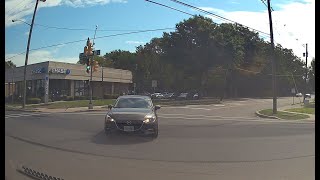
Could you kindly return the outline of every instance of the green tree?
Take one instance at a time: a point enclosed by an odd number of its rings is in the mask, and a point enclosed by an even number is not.
[[[5,68],[6,70],[12,68],[16,67],[16,65],[11,61],[5,61]]]
[[[309,89],[314,92],[315,92],[315,58],[313,58],[311,62],[311,64],[309,68],[309,72],[308,74],[309,80],[309,84],[308,82],[309,86]]]

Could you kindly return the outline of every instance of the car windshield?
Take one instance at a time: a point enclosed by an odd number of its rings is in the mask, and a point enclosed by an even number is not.
[[[143,98],[120,98],[116,103],[114,107],[115,108],[150,108],[152,105],[151,101]]]

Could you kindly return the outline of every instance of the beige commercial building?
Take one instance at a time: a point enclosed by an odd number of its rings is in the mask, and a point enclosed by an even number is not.
[[[31,64],[27,66],[26,81],[27,79],[27,97],[38,97],[43,98],[46,102],[54,92],[60,96],[70,96],[74,97],[79,96],[87,96],[89,93],[89,86],[90,74],[86,72],[86,67],[85,65],[48,61],[35,64]],[[93,72],[92,81],[93,97],[102,97],[106,94],[120,94],[128,92],[128,90],[132,83],[132,72],[128,70],[100,67],[96,72]],[[5,76],[6,90],[6,96],[13,93],[19,96],[23,95],[23,82],[24,66],[6,70]],[[13,82],[16,86],[11,86]]]

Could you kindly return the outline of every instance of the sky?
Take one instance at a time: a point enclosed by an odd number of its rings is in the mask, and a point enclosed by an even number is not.
[[[96,25],[97,29],[94,49],[101,50],[101,55],[119,49],[134,52],[137,46],[147,44],[153,37],[161,37],[163,33],[173,31],[176,24],[192,16],[142,0],[48,0],[39,2],[32,34],[28,64],[46,61],[54,61],[76,63],[86,44],[86,38],[93,39]],[[308,65],[315,56],[315,0],[279,0],[271,1],[273,22],[274,40],[276,44],[280,44],[286,48],[292,49],[295,54],[304,60],[305,44],[308,43]],[[31,22],[36,0],[5,0],[5,53],[6,61],[10,60],[18,66],[24,65],[27,42]],[[192,5],[263,32],[270,34],[267,7],[262,3],[266,0],[226,0],[222,1],[204,0],[179,0]],[[180,5],[169,0],[152,0],[195,15],[199,14],[211,18],[217,23],[225,23],[225,21],[187,7]],[[154,30],[161,29],[157,31],[129,34],[122,34],[142,30]],[[270,41],[269,36],[261,34],[266,41]],[[62,44],[74,41],[79,41],[74,43]]]

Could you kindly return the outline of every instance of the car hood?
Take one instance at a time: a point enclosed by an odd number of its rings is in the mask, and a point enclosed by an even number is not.
[[[112,108],[110,112],[107,114],[117,121],[126,120],[143,120],[146,115],[149,114],[153,114],[153,113],[152,109],[142,108]]]

